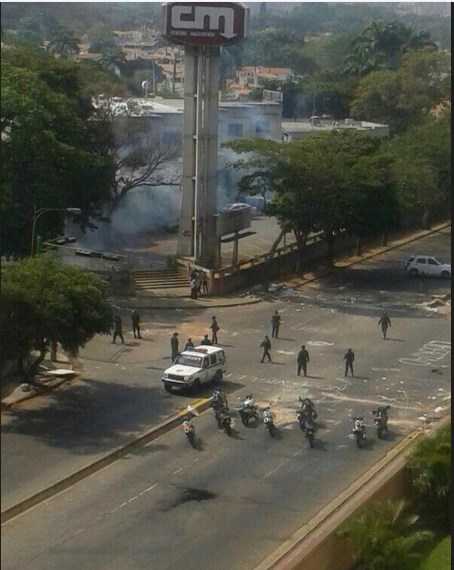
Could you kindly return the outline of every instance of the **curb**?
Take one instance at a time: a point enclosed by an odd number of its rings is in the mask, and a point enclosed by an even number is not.
[[[187,409],[184,409],[160,423],[145,431],[132,441],[109,452],[94,462],[89,464],[57,482],[45,489],[10,507],[1,512],[1,523],[2,525],[17,516],[59,493],[64,491],[73,485],[95,473],[101,469],[111,464],[118,459],[140,447],[156,439],[175,428],[181,420],[181,417],[187,414]],[[211,398],[204,398],[193,403],[191,406],[201,413],[208,409],[210,405]]]
[[[40,385],[36,386],[31,390],[29,392],[25,392],[19,397],[14,401],[9,402],[5,402],[10,396],[1,401],[1,411],[5,411],[10,409],[17,404],[19,404],[27,400],[47,394],[58,388],[65,383],[69,383],[77,378],[81,374],[79,373],[74,375],[74,377],[70,379],[67,378],[59,380],[54,381],[53,385]]]
[[[132,303],[127,302],[123,303],[129,308],[134,309],[134,308],[139,309],[167,310],[186,309],[205,309],[224,308],[255,304],[263,301],[260,297],[256,299],[248,300],[244,302],[237,301],[232,303],[225,303],[220,302],[215,304],[193,305],[189,305],[187,306],[183,305],[167,306],[157,306],[147,305],[131,302]]]
[[[300,528],[278,548],[251,570],[294,570],[301,561],[299,556],[306,546],[308,552],[321,542],[332,532],[331,525],[333,517],[343,514],[342,511],[351,511],[346,513],[341,522],[350,516],[361,504],[352,505],[359,494],[364,491],[366,486],[376,481],[386,468],[390,469],[394,464],[405,459],[404,455],[413,444],[424,435],[424,431],[420,429],[413,431],[394,447],[379,461],[338,496],[322,509],[311,521]],[[451,422],[451,415],[449,414],[441,418],[434,432],[450,422]],[[313,544],[306,544],[313,539]],[[317,537],[313,536],[317,533]]]

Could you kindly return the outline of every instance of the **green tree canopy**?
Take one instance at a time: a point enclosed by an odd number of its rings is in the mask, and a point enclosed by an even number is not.
[[[402,132],[412,125],[420,123],[425,116],[436,106],[442,102],[449,94],[447,79],[450,75],[450,58],[446,54],[422,51],[417,53],[411,52],[403,56],[402,63],[397,71],[388,70],[378,71],[373,71],[360,80],[356,92],[356,96],[351,105],[351,113],[354,118],[388,124],[393,133]]]
[[[354,567],[360,570],[395,570],[397,561],[397,567],[402,570],[413,570],[416,563],[422,559],[421,546],[432,537],[432,533],[428,531],[419,529],[415,526],[419,517],[409,512],[408,504],[403,501],[388,501],[383,503],[377,502],[363,507],[342,525],[338,533],[340,537],[345,539],[350,546],[358,565]]]
[[[99,125],[90,120],[91,102],[83,96],[77,69],[73,63],[59,60],[28,48],[12,47],[2,51],[1,116],[2,142],[1,195],[2,213],[1,244],[2,252],[11,252],[20,255],[29,251],[33,211],[33,206],[58,208],[77,207],[83,211],[79,221],[86,226],[90,217],[98,215],[103,204],[108,199],[112,178],[111,160],[101,152],[97,141]],[[45,238],[53,237],[63,229],[64,220],[60,214],[48,213],[39,223],[38,233]]]
[[[294,233],[298,246],[300,264],[307,238],[310,233],[323,232],[332,259],[335,236],[346,229],[361,238],[387,232],[395,215],[394,198],[389,182],[389,162],[375,158],[381,143],[377,140],[355,133],[335,132],[328,134],[315,134],[295,143],[280,143],[264,140],[235,141],[224,144],[238,153],[249,153],[234,164],[236,168],[249,170],[241,188],[244,192],[248,186],[254,193],[259,182],[275,193],[267,208],[267,214],[276,216],[281,225]],[[368,208],[367,204],[372,198],[375,209]]]
[[[451,512],[451,425],[449,424],[436,432],[434,436],[421,439],[413,449],[408,466],[412,485],[417,497],[420,512],[430,517],[433,523],[440,524],[446,529],[450,530]]]
[[[34,369],[45,356],[46,346],[49,342],[57,342],[71,355],[75,356],[80,348],[96,334],[110,332],[113,316],[112,309],[107,299],[108,287],[103,281],[89,272],[80,268],[62,263],[50,254],[45,254],[25,259],[3,269],[1,279],[1,310],[0,328],[2,343],[1,362],[25,359],[33,349],[40,352],[39,360],[34,363]]]

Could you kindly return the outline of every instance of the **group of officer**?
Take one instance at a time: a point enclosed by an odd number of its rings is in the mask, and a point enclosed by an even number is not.
[[[302,369],[304,376],[307,376],[307,365],[310,359],[305,345],[302,345],[297,357],[297,375],[300,376]],[[348,376],[348,372],[350,371],[352,377],[354,376],[353,363],[355,359],[355,355],[351,347],[349,348],[342,359],[345,361],[345,370],[344,377]],[[272,362],[271,355],[271,342],[268,335],[266,335],[260,345],[262,352],[261,364],[267,358],[268,362]],[[279,331],[281,323],[281,318],[277,310],[276,310],[271,319],[272,331],[272,338],[278,338]],[[378,323],[382,329],[383,339],[386,340],[387,336],[387,330],[391,325],[391,321],[386,311],[383,314]]]

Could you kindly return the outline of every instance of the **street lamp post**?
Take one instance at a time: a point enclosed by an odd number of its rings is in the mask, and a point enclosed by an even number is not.
[[[31,256],[35,255],[34,254],[35,242],[35,236],[36,224],[41,215],[49,211],[63,211],[68,212],[74,214],[81,214],[81,208],[41,208],[37,209],[34,205],[33,218],[32,230],[31,245]]]

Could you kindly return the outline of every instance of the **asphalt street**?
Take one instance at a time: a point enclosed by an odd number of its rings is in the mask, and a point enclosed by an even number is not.
[[[246,429],[236,417],[235,434],[231,439],[217,430],[210,411],[195,419],[199,449],[189,448],[179,428],[11,521],[2,527],[2,568],[114,568],[196,568],[249,570],[381,457],[408,432],[421,424],[420,416],[450,406],[450,314],[441,314],[419,305],[435,294],[449,293],[451,281],[429,280],[429,292],[420,290],[420,283],[405,276],[402,263],[410,253],[430,253],[450,263],[450,231],[445,231],[340,272],[295,294],[255,305],[217,310],[220,342],[228,353],[228,374],[224,383],[233,408],[237,397],[251,391],[261,404],[271,404],[281,436],[272,440],[261,423]],[[164,417],[194,400],[190,396],[165,394],[160,384],[161,372],[168,364],[168,341],[172,330],[179,330],[182,342],[189,336],[197,339],[205,333],[212,315],[208,312],[163,311],[143,315],[146,341],[139,343],[128,337],[126,346],[110,345],[110,338],[101,337],[90,343],[82,354],[84,378],[49,396],[2,415],[2,502],[16,502],[25,485],[29,491],[60,470],[67,470],[139,431],[153,418]],[[316,403],[319,416],[316,447],[309,450],[296,421],[297,396],[310,396]],[[272,339],[273,363],[259,364],[259,346],[264,334],[270,334],[270,318],[277,309],[283,320],[279,340]],[[391,404],[389,437],[378,441],[372,427],[370,411],[383,402]],[[349,436],[352,415],[366,413],[369,445],[359,451]],[[305,343],[311,357],[306,378],[296,376],[296,355],[301,344]],[[355,378],[344,378],[342,356],[350,345],[356,353]],[[377,322],[384,307],[388,309],[392,322],[388,341],[383,341]]]

